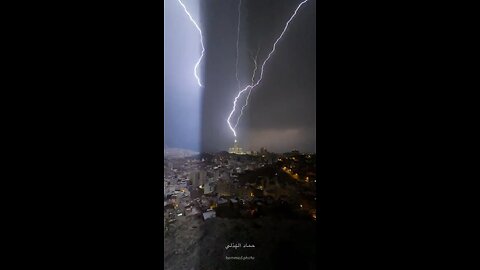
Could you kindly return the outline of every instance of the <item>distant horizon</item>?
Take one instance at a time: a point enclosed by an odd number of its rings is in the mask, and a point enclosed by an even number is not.
[[[184,148],[178,147],[169,147],[169,146],[165,144],[164,147],[164,151],[168,149],[173,150],[174,150],[193,152],[197,154],[191,154],[193,155],[207,153],[213,153],[228,152],[228,149],[216,151],[201,151]],[[267,150],[269,149],[265,147],[266,150],[271,153],[281,154],[284,153],[289,153],[295,151],[302,153],[316,154],[316,151],[303,151],[296,149],[294,149],[287,151],[280,152],[274,151]],[[258,152],[259,148],[258,150],[246,150],[246,153],[252,152]]]

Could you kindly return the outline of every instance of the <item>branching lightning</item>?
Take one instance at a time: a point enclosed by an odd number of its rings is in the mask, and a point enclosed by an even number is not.
[[[232,111],[231,111],[227,120],[229,127],[233,133],[236,138],[236,133],[235,128],[231,126],[230,120],[236,109],[236,104],[239,98],[245,91],[250,90],[250,92],[260,83],[263,77],[263,74],[265,65],[268,61],[274,52],[276,48],[277,43],[278,43],[285,33],[290,23],[296,15],[300,7],[307,2],[308,2],[308,0],[304,0],[298,5],[293,14],[287,22],[282,32],[275,42],[274,42],[272,50],[270,52],[267,57],[261,65],[260,76],[256,83],[254,84],[247,85],[244,89],[240,90],[234,100],[233,105]],[[238,120],[237,119],[237,124],[241,117],[241,113]]]
[[[260,47],[258,47],[257,52],[254,59],[253,57],[252,57],[254,64],[254,69],[251,80],[251,84],[255,83],[254,82],[254,80],[257,68],[257,60],[260,49]]]
[[[237,119],[237,121],[234,127],[234,129],[236,129],[243,113],[244,108],[248,105],[248,100],[252,90],[251,87],[245,101],[245,105],[243,106],[241,110],[240,115]],[[253,85],[254,84],[254,80],[257,68],[257,60],[260,47],[259,49],[258,47],[257,53],[254,59],[253,57],[252,57],[254,64],[254,68],[251,80],[251,84]]]
[[[200,36],[200,41],[202,49],[201,55],[194,67],[194,75],[197,80],[199,86],[202,87],[203,87],[200,81],[200,79],[198,75],[198,68],[201,61],[204,55],[205,50],[203,42],[203,37],[201,29],[192,17],[188,11],[186,7],[181,0],[177,0],[179,3],[181,5],[188,16],[190,20],[195,26],[199,32]]]

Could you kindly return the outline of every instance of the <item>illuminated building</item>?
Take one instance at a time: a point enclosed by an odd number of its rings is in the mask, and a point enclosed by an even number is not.
[[[237,154],[241,155],[246,154],[242,151],[244,150],[240,147],[239,146],[237,140],[235,140],[234,146],[230,148],[229,149],[229,153],[233,154]]]

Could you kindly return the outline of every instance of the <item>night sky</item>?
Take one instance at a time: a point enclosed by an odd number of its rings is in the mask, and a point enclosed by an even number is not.
[[[210,1],[182,0],[202,30],[206,51],[200,70],[204,89],[198,86],[193,75],[193,67],[200,54],[199,34],[176,0],[165,2],[165,144],[171,147],[185,148],[200,151],[216,152],[226,150],[233,144],[234,136],[227,124],[226,120],[232,108],[234,98],[239,91],[235,74],[235,64],[238,12],[238,0],[214,0]],[[237,128],[237,138],[241,146],[246,150],[259,150],[260,146],[279,153],[296,149],[303,151],[315,152],[316,122],[316,70],[315,1],[311,0],[300,8],[284,36],[277,45],[275,52],[265,66],[262,82],[253,90],[243,116]],[[239,76],[242,88],[250,82],[253,70],[253,56],[259,51],[258,58],[259,68],[272,48],[274,42],[284,28],[285,24],[301,1],[297,0],[242,0],[239,52]],[[236,110],[240,111],[245,98],[240,98]]]

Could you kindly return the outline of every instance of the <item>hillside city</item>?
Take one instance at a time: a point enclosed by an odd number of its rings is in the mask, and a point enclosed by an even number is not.
[[[266,224],[272,219],[281,219],[285,225],[289,219],[293,222],[316,223],[316,155],[296,151],[280,154],[268,152],[264,147],[257,152],[244,153],[238,146],[233,146],[229,151],[212,154],[206,153],[190,156],[175,156],[174,158],[164,157],[164,214],[165,258],[167,267],[171,263],[172,269],[183,266],[174,265],[173,261],[182,262],[186,265],[191,265],[188,258],[194,259],[195,244],[205,237],[207,228],[218,226],[225,228],[236,222],[247,222],[239,227],[249,227],[252,221],[257,222],[254,226],[261,226],[258,222]],[[218,250],[218,257],[226,255]],[[214,233],[219,235],[219,229]]]

